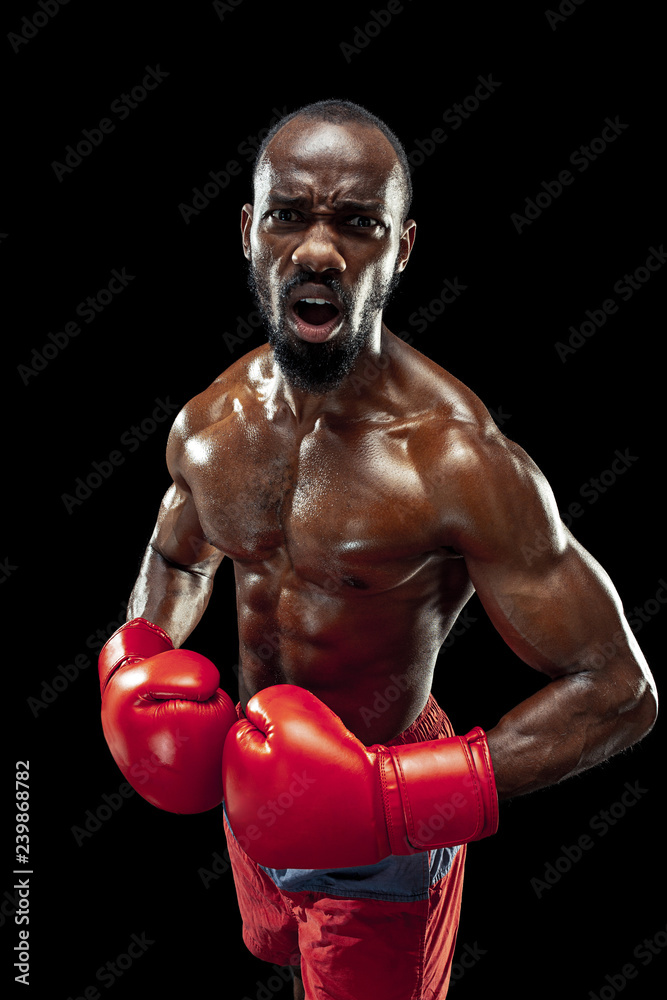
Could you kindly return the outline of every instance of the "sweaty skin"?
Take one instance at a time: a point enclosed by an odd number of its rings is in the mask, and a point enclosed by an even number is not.
[[[497,631],[522,661],[545,675],[546,686],[504,716],[487,732],[500,799],[531,791],[588,768],[642,737],[653,725],[657,702],[652,676],[623,615],[621,603],[607,575],[562,524],[549,484],[523,450],[500,433],[481,401],[459,381],[388,331],[378,307],[372,315],[367,339],[350,372],[332,389],[312,393],[289,382],[267,344],[241,358],[184,408],[174,424],[166,454],[173,485],[168,489],[130,601],[129,617],[142,616],[165,628],[177,646],[184,642],[207,607],[216,570],[226,555],[233,562],[236,584],[240,655],[239,695],[243,707],[254,693],[273,683],[296,683],[314,692],[366,746],[387,741],[411,724],[426,704],[438,651],[464,606],[475,590]],[[403,218],[396,154],[381,133],[365,126],[293,120],[273,138],[257,178],[254,204],[244,206],[241,221],[244,251],[255,270],[263,310],[297,352],[311,347],[294,314],[293,298],[281,299],[279,291],[299,275],[313,286],[335,277],[348,302],[330,339],[352,337],[369,296],[407,266],[416,226]],[[377,694],[397,685],[403,693],[384,713],[370,713]]]

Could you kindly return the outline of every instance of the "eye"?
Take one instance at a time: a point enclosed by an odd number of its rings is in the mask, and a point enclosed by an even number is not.
[[[277,209],[269,213],[270,217],[280,222],[293,222],[298,221],[297,213],[290,209],[284,208]]]
[[[373,228],[382,224],[377,220],[371,217],[363,215],[355,215],[349,217],[346,221],[347,224],[357,228]]]

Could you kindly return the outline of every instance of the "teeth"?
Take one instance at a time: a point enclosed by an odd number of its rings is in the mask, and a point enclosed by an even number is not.
[[[320,298],[307,298],[299,300],[310,304],[319,304],[317,305],[329,304],[328,301]]]

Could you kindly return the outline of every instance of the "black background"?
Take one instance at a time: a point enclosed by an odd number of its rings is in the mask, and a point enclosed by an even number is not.
[[[14,762],[31,760],[31,986],[16,995],[74,998],[93,987],[117,1000],[168,990],[171,996],[266,997],[272,970],[244,951],[230,871],[223,871],[224,839],[219,811],[189,818],[160,813],[135,795],[120,799],[121,778],[102,737],[93,645],[119,623],[168,478],[163,458],[170,420],[145,425],[144,442],[128,444],[161,400],[177,409],[245,351],[263,342],[261,330],[231,349],[225,337],[252,313],[238,231],[240,207],[250,196],[251,161],[244,143],[269,125],[275,114],[330,95],[359,101],[388,122],[414,154],[437,127],[449,134],[414,170],[417,243],[387,324],[471,387],[496,414],[504,432],[525,447],[551,481],[561,512],[580,504],[571,529],[612,575],[629,617],[642,607],[637,636],[660,682],[666,563],[662,543],[662,359],[659,343],[664,268],[624,301],[612,287],[666,240],[658,22],[650,3],[632,4],[616,14],[601,2],[567,3],[558,22],[537,5],[400,5],[382,31],[359,32],[383,6],[267,8],[253,0],[231,3],[65,5],[38,30],[22,22],[43,9],[26,1],[3,14],[6,199],[0,223],[6,321],[3,595],[6,611],[9,744],[2,767],[8,821],[2,843],[2,985],[13,985],[10,951],[19,938],[12,911]],[[500,987],[513,997],[652,997],[667,959],[663,952],[644,965],[634,948],[666,930],[661,824],[661,725],[639,746],[584,776],[503,807],[499,835],[471,847],[457,961],[472,949],[479,958],[469,969],[458,965],[451,996],[476,998]],[[504,647],[473,598],[463,627],[440,660],[434,690],[460,732],[476,724],[488,727],[536,687],[536,678]],[[204,620],[187,643],[219,664],[223,686],[234,696],[237,649],[233,584],[226,567]],[[79,334],[55,352],[50,336],[77,319],[76,307],[123,269],[134,278]],[[611,297],[619,310],[563,362],[554,346]],[[510,217],[567,168],[574,181],[519,232]],[[188,223],[180,209],[232,159],[243,169]],[[569,163],[571,153],[601,135],[607,117],[628,126],[582,173]],[[157,66],[168,76],[123,120],[109,108]],[[107,116],[116,128],[59,179],[53,167]],[[438,297],[446,277],[466,290],[420,333],[409,316]],[[120,978],[100,982],[97,971],[126,951],[134,933],[153,942]],[[494,92],[455,130],[442,117],[491,75]],[[585,833],[593,846],[547,890],[534,883]],[[114,452],[123,460],[76,505],[62,500]],[[599,815],[620,802],[628,782],[640,796],[601,837]],[[634,458],[604,493],[589,484],[610,470],[617,450]],[[121,806],[93,827],[105,795]],[[624,984],[617,978],[630,962],[637,975]]]

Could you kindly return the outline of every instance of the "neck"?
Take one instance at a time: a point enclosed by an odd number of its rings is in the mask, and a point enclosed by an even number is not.
[[[352,369],[336,387],[323,393],[311,393],[291,384],[279,368],[275,365],[275,393],[290,409],[298,423],[312,425],[320,415],[326,412],[335,413],[342,416],[356,414],[364,407],[364,400],[368,397],[370,388],[375,386],[381,378],[386,366],[382,359],[387,345],[387,330],[381,320],[369,338],[368,342],[358,356]]]

